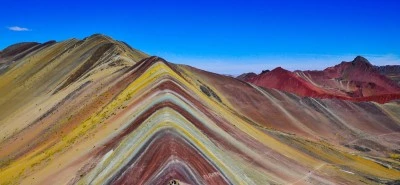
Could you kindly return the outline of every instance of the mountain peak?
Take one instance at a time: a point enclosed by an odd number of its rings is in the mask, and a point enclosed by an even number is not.
[[[252,72],[248,73],[244,73],[236,77],[237,79],[245,81],[253,78],[257,76],[257,74]]]
[[[357,56],[356,56],[354,60],[356,61],[356,60],[360,61],[364,61],[369,62],[365,57],[359,55]]]
[[[353,65],[359,65],[363,66],[372,67],[372,64],[365,58],[361,56],[357,56],[352,62]]]
[[[113,40],[112,38],[106,35],[100,33],[96,33],[94,34],[93,34],[89,36],[84,38],[83,40],[92,39],[100,39]]]
[[[20,43],[14,44],[7,47],[2,50],[0,54],[1,54],[0,57],[7,57],[11,56],[16,55],[19,53],[22,53],[24,51],[28,50],[28,49],[38,45],[40,45],[40,43],[34,42],[22,42]]]
[[[281,67],[277,67],[270,72],[289,72],[289,71]]]
[[[268,70],[261,70],[263,71],[259,74],[262,74],[270,72],[270,70],[266,69]]]

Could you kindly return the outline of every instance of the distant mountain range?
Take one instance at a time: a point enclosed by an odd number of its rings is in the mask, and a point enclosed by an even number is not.
[[[399,83],[400,71],[400,66],[381,66],[383,67],[374,66],[365,58],[359,56],[350,62],[343,62],[335,66],[327,68],[322,71],[296,71],[292,72],[279,67],[271,71],[264,71],[260,74],[250,73],[242,74],[236,78],[246,81],[265,88],[272,88],[296,94],[303,97],[332,98],[355,101],[374,101],[379,103],[383,103],[400,98],[400,87]]]
[[[394,81],[398,84],[400,84],[400,65],[388,65],[384,66],[374,66],[374,67],[380,74],[384,75],[390,79]]]
[[[292,72],[279,68],[259,74],[246,74],[236,78],[209,72],[184,65],[173,64],[157,56],[151,56],[102,34],[96,34],[82,40],[72,39],[60,42],[51,41],[43,44],[34,42],[14,44],[0,52],[0,184],[213,184],[398,184],[400,180],[400,107],[397,66],[374,67],[365,58],[357,57],[353,62],[345,62],[321,71],[298,71]]]

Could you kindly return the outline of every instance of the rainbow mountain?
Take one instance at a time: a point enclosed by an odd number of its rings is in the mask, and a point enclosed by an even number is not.
[[[205,71],[188,66],[170,63],[159,57],[150,56],[122,42],[100,34],[96,34],[82,40],[72,39],[60,42],[51,41],[46,43],[19,43],[0,51],[0,184],[395,184],[400,182],[400,101],[394,100],[382,104],[370,101],[357,102],[338,99],[320,99],[313,97],[304,97],[275,89],[262,87],[230,77]]]

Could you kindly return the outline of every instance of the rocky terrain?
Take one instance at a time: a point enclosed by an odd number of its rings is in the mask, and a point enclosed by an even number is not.
[[[383,103],[400,98],[400,86],[398,80],[400,73],[397,66],[390,66],[378,67],[374,66],[365,58],[359,56],[350,62],[343,62],[335,66],[327,68],[322,71],[296,71],[292,72],[279,67],[271,71],[262,72],[258,75],[254,73],[248,73],[240,75],[238,79],[266,88],[272,88],[295,94],[304,97],[309,97],[337,99],[356,101],[371,101]]]
[[[381,73],[362,57],[357,57],[353,62],[345,62],[323,71],[300,71],[292,72],[279,68],[259,74],[242,75],[242,80],[205,71],[184,65],[177,65],[155,56],[151,56],[104,35],[96,34],[82,40],[74,39],[58,42],[16,44],[5,49],[0,54],[0,184],[257,184],[399,184],[400,174],[400,106],[398,85]]]

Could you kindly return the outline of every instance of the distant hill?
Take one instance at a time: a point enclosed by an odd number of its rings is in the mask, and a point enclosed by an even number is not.
[[[400,87],[397,81],[400,75],[398,66],[377,67],[373,66],[368,60],[358,55],[352,62],[343,62],[335,66],[327,68],[322,71],[296,71],[292,72],[279,67],[269,72],[262,73],[258,75],[251,73],[241,75],[237,78],[265,88],[272,88],[296,94],[303,97],[333,98],[356,101],[373,101],[383,103],[400,98]]]
[[[384,75],[390,79],[394,81],[398,84],[400,84],[400,65],[388,65],[384,66],[374,66],[374,67],[380,74]]]

